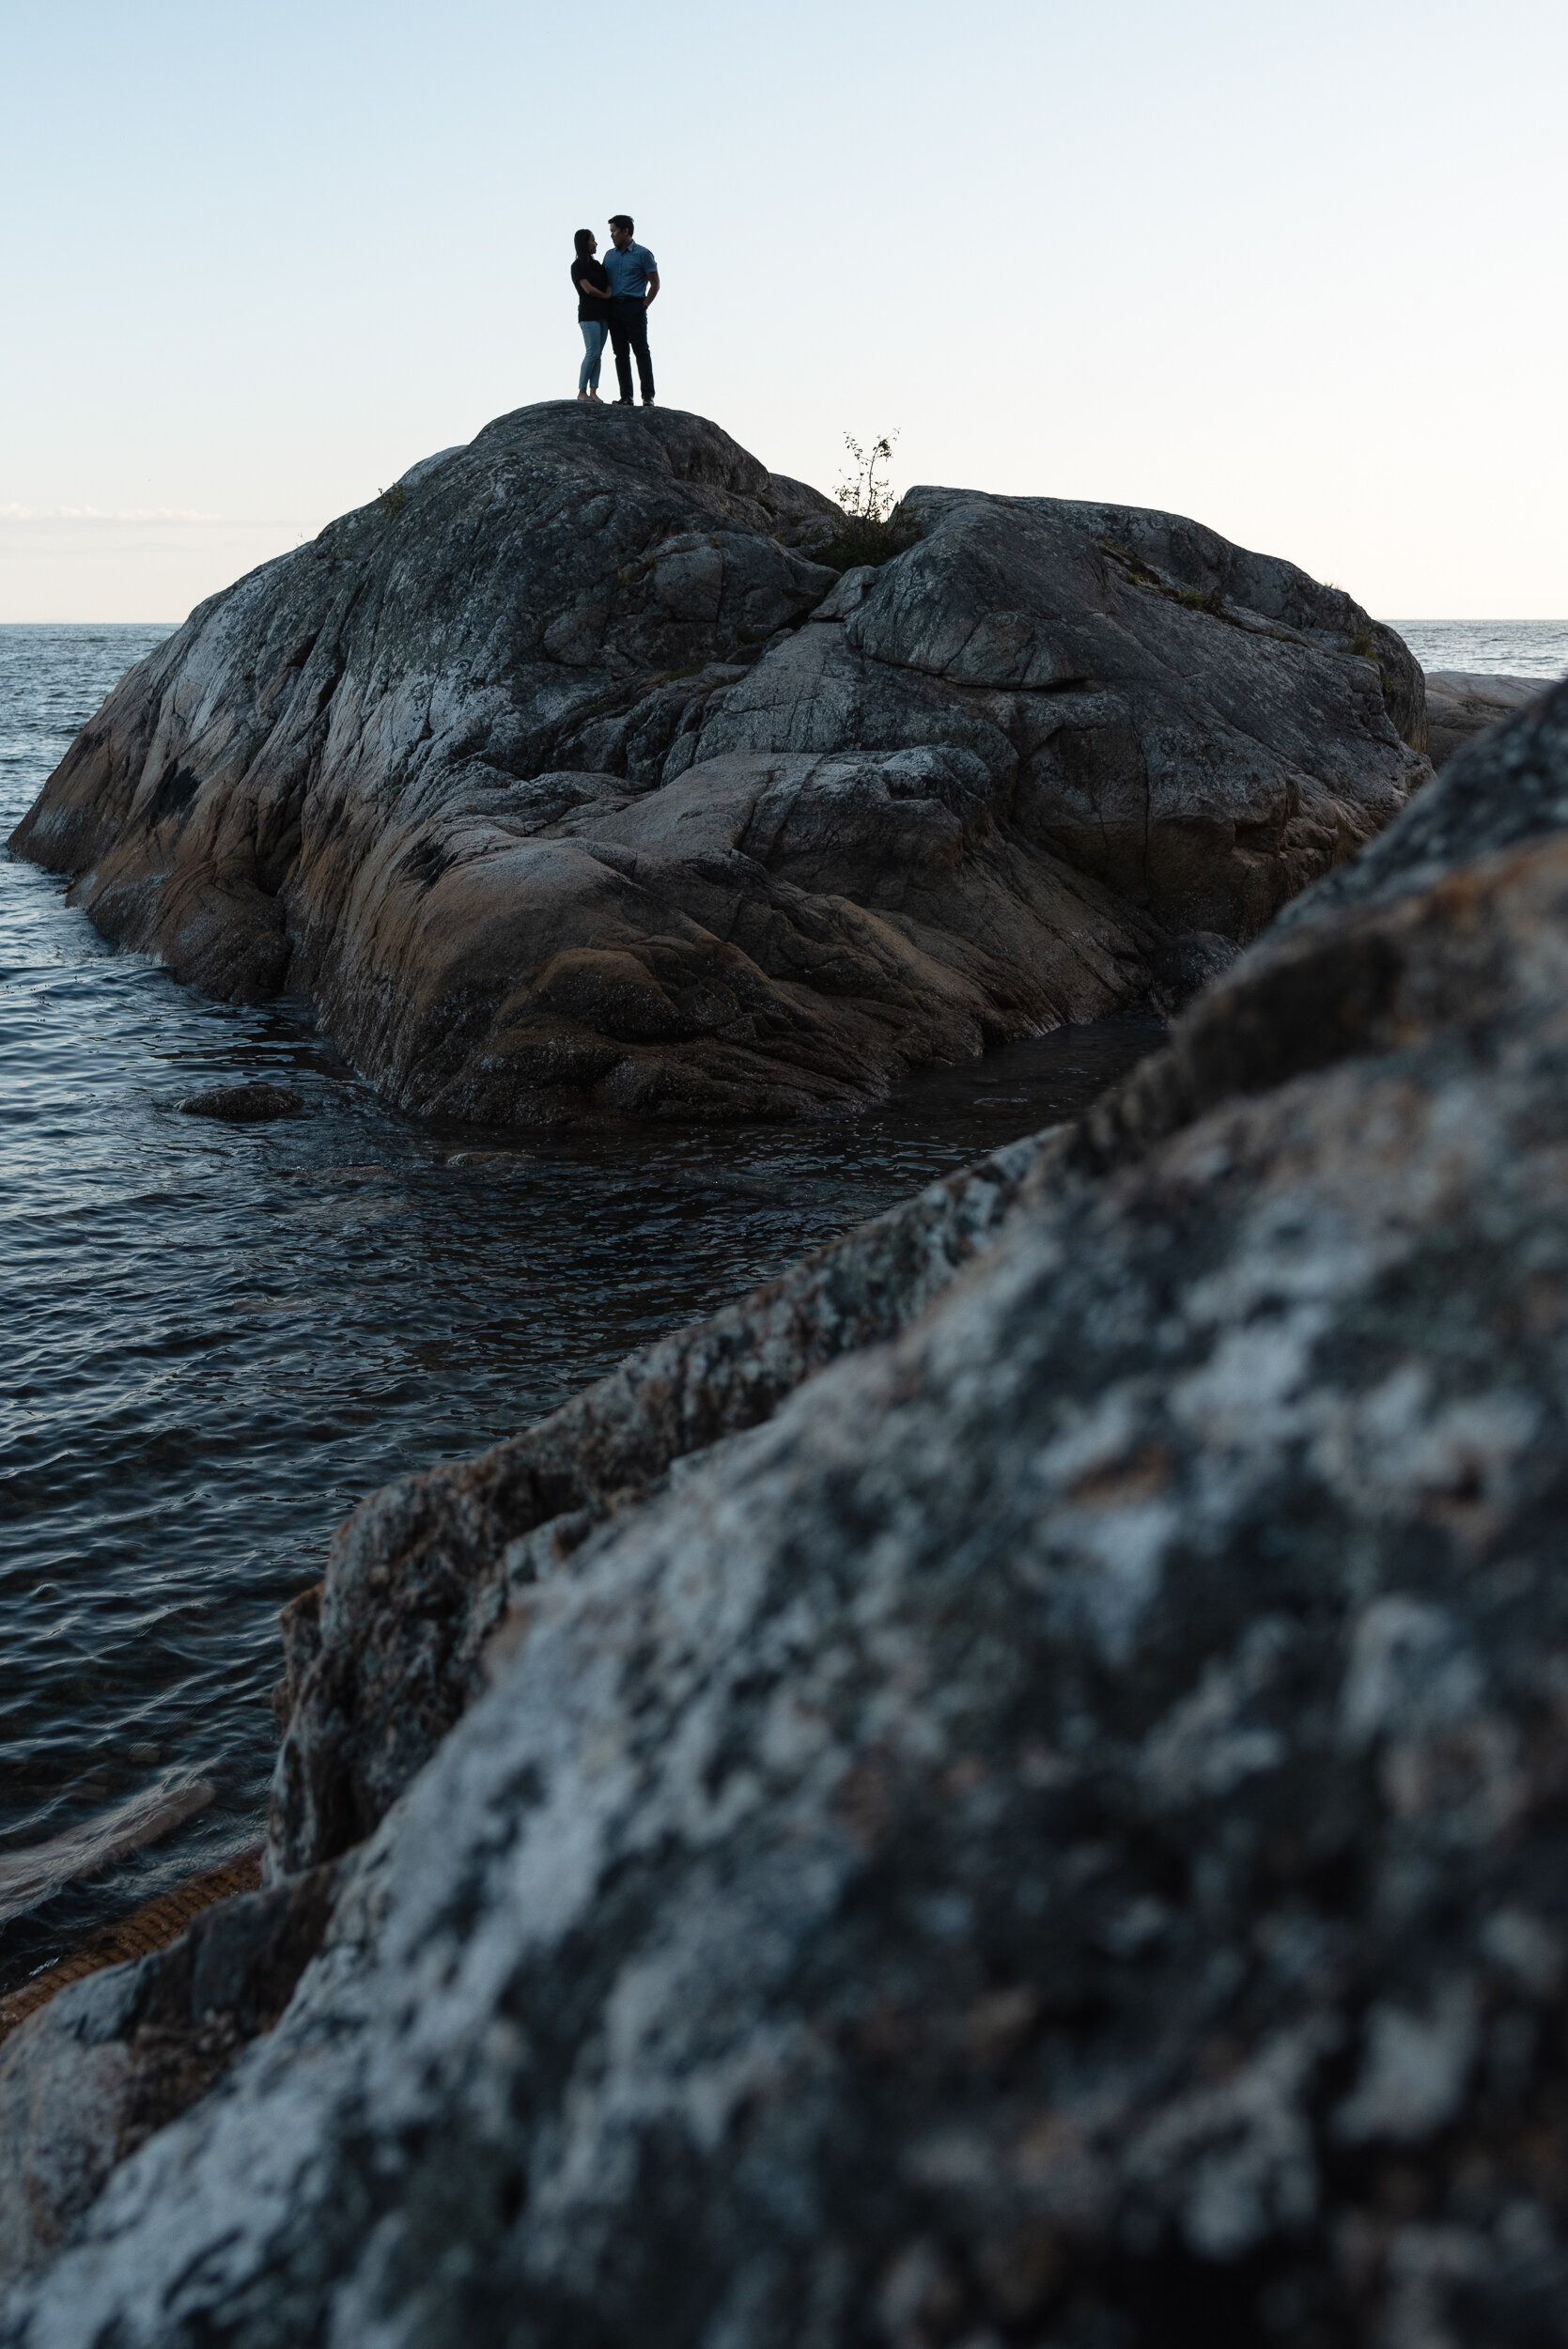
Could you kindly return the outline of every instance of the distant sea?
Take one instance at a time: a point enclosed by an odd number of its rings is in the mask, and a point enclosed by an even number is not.
[[[1449,670],[1553,680],[1568,675],[1568,619],[1394,619],[1386,622],[1403,637],[1425,671]]]

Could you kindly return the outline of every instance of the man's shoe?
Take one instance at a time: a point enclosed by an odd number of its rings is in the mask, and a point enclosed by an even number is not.
[[[652,397],[644,398],[642,405],[645,408],[650,408],[656,404]]]
[[[613,404],[632,406],[636,404],[629,397],[621,397]]]

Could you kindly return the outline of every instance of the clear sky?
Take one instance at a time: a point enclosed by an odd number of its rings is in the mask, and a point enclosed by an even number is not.
[[[1292,557],[1389,617],[1568,614],[1568,204],[1564,197],[1568,12],[1560,0],[790,0],[790,6],[667,0],[658,7],[272,0],[2,0],[5,360],[0,365],[0,619],[178,619],[202,597],[509,408],[574,391],[581,346],[567,275],[572,230],[628,209],[663,272],[651,332],[662,399],[712,416],[774,468],[834,487],[844,437],[900,428],[895,479],[1141,503],[1196,515],[1242,543]]]

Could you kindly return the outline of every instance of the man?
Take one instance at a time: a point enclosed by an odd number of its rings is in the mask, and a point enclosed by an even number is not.
[[[603,266],[611,281],[610,325],[619,388],[619,404],[632,405],[631,353],[635,352],[644,406],[654,405],[654,380],[647,340],[646,314],[660,288],[660,276],[653,254],[633,241],[634,223],[630,215],[611,216],[612,247],[603,255]]]

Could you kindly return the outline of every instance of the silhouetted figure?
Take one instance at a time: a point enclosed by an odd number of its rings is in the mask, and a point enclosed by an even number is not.
[[[634,223],[630,215],[611,216],[612,247],[603,259],[611,288],[610,321],[619,391],[619,404],[632,405],[631,354],[635,351],[643,405],[654,404],[654,379],[647,339],[646,313],[660,288],[660,275],[653,253],[633,241]]]
[[[598,243],[591,231],[581,229],[575,233],[575,257],[572,266],[572,281],[579,297],[578,318],[586,350],[580,372],[578,397],[598,400],[601,361],[605,342],[610,331],[611,295],[610,280],[602,265],[595,257]]]

